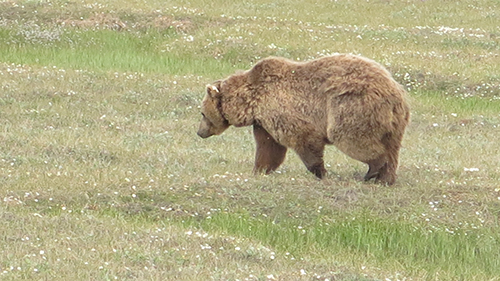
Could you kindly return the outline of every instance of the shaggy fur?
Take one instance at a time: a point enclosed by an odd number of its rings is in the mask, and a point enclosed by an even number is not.
[[[277,169],[284,159],[288,147],[298,154],[308,170],[321,179],[326,173],[323,160],[324,146],[331,143],[347,155],[369,165],[365,180],[373,179],[386,185],[395,183],[400,148],[404,132],[409,120],[409,108],[405,100],[406,92],[391,76],[389,72],[378,63],[362,57],[345,54],[340,54],[305,62],[294,62],[283,58],[271,57],[262,60],[248,71],[237,73],[207,86],[207,93],[203,101],[202,110],[203,117],[197,134],[204,138],[221,133],[231,125],[239,127],[253,125],[257,148],[254,171],[269,173]]]

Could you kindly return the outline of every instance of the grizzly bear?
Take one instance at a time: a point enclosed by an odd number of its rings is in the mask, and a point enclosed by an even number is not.
[[[364,177],[365,181],[374,178],[376,182],[391,185],[395,182],[400,148],[404,132],[410,118],[409,107],[406,101],[406,91],[392,77],[384,67],[372,60],[351,54],[339,54],[304,62],[296,62],[277,57],[269,57],[258,62],[250,70],[239,72],[209,85],[201,106],[202,118],[197,134],[203,138],[223,133],[230,125],[238,127],[252,125],[256,144],[256,151],[254,173],[263,172],[267,174],[277,169],[283,162],[288,148],[293,149],[299,156],[309,171],[321,179],[326,175],[323,158],[325,145],[332,144],[352,158],[368,164],[369,169]]]

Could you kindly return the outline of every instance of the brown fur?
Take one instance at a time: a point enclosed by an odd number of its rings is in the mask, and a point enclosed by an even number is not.
[[[232,75],[226,79],[207,86],[207,93],[202,105],[203,118],[198,133],[202,138],[222,133],[228,126],[254,126],[254,134],[257,145],[254,171],[270,173],[279,167],[284,159],[288,147],[294,149],[310,172],[321,178],[326,174],[323,158],[325,144],[333,144],[350,157],[368,164],[369,168],[364,180],[372,179],[385,184],[395,183],[400,148],[404,132],[409,120],[409,108],[405,100],[405,91],[391,76],[389,72],[376,62],[362,57],[345,54],[340,54],[305,62],[294,62],[283,58],[271,57],[260,61],[250,70]]]
[[[255,163],[254,172],[259,173],[257,172],[264,171],[268,174],[277,169],[283,162],[286,156],[287,148],[283,146],[276,142],[272,136],[263,128],[260,125],[254,124],[253,129],[254,135],[256,142],[257,147],[256,150]]]

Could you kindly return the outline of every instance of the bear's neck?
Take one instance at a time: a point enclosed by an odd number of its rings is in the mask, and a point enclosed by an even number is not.
[[[235,99],[231,101],[225,102],[222,104],[223,110],[223,114],[224,118],[228,121],[230,125],[237,127],[241,127],[253,125],[255,121],[255,107],[253,102],[246,102],[240,99]]]

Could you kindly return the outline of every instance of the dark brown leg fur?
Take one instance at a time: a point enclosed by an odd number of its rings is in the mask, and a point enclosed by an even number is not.
[[[320,179],[321,179],[325,176],[327,172],[324,166],[323,156],[324,148],[324,144],[319,145],[309,144],[307,146],[295,149],[297,153],[307,168],[313,174]]]
[[[394,184],[396,180],[396,172],[398,165],[399,151],[401,146],[402,136],[395,136],[391,134],[387,134],[383,137],[382,141],[385,147],[387,152],[386,157],[386,163],[379,169],[378,173],[375,178],[376,182],[388,185]]]
[[[253,125],[253,131],[256,143],[256,153],[255,160],[254,173],[259,173],[265,171],[266,175],[277,169],[283,162],[287,151],[286,147],[279,144],[274,139],[265,129],[258,125]]]
[[[390,152],[388,153],[389,155],[387,163],[381,167],[378,174],[374,180],[378,183],[389,185],[393,185],[395,183],[396,179],[396,172],[398,164],[398,157],[399,151],[395,152]]]
[[[383,169],[386,164],[387,160],[386,161],[387,157],[383,155],[378,158],[374,160],[367,162],[368,166],[369,164],[369,169],[367,173],[364,177],[364,180],[367,181],[373,178],[375,178],[379,176],[381,169]]]

